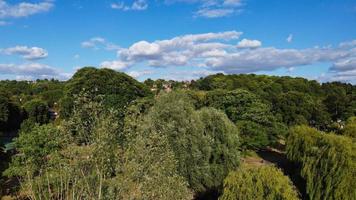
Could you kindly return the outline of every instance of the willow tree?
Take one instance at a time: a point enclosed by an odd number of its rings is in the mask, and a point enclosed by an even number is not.
[[[148,112],[146,116],[148,125],[147,129],[154,133],[159,133],[168,138],[169,143],[172,150],[178,163],[178,171],[188,182],[191,189],[198,193],[205,192],[212,189],[217,189],[221,187],[224,178],[230,170],[234,170],[239,164],[239,143],[238,130],[234,124],[230,121],[224,113],[212,108],[205,108],[199,111],[195,109],[189,97],[185,94],[181,92],[174,92],[167,94],[161,94],[156,101],[154,105]]]
[[[310,199],[323,199],[327,200],[342,199],[348,200],[355,199],[356,195],[356,144],[348,137],[336,135],[332,133],[327,134],[306,126],[297,126],[291,130],[287,143],[287,154],[288,158],[301,164],[301,176],[305,178],[307,186],[307,193]]]

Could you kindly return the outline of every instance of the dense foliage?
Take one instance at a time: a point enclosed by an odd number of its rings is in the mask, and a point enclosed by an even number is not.
[[[168,94],[163,94],[159,96],[153,107],[149,110],[143,123],[147,125],[146,130],[153,132],[157,132],[168,138],[168,140],[178,162],[178,170],[181,175],[186,178],[192,189],[197,192],[203,192],[209,189],[218,189],[229,170],[235,169],[238,165],[239,161],[239,144],[238,131],[234,124],[227,118],[225,114],[212,108],[204,108],[197,111],[186,94],[179,92],[173,92]]]
[[[230,120],[236,123],[240,129],[243,140],[242,144],[244,148],[256,149],[261,148],[274,143],[284,135],[285,131],[282,123],[278,122],[278,121],[273,114],[269,105],[262,102],[257,96],[250,92],[242,89],[236,89],[238,90],[229,91],[217,90],[209,92],[206,95],[205,105],[225,111]]]
[[[299,126],[292,129],[287,140],[287,154],[288,158],[301,164],[301,175],[305,178],[307,185],[307,192],[310,199],[343,199],[348,200],[355,199],[356,195],[356,143],[353,142],[351,138],[336,135],[331,133],[329,134],[321,132],[313,128],[303,126]]]
[[[77,73],[66,83],[65,90],[65,95],[61,102],[61,114],[63,118],[70,117],[72,106],[67,104],[74,101],[76,96],[84,92],[93,98],[92,100],[97,101],[96,96],[99,95],[103,95],[104,99],[103,103],[107,107],[115,108],[123,112],[123,108],[133,101],[139,97],[142,97],[150,95],[150,92],[147,87],[143,84],[137,81],[131,77],[123,73],[118,72],[108,69],[99,69],[91,67],[86,67],[77,71]]]
[[[79,70],[70,80],[63,82],[52,80],[20,81],[0,81],[0,188],[0,192],[18,199],[190,199],[228,199],[297,199],[298,195],[290,180],[277,167],[267,166],[273,161],[289,176],[304,198],[305,189],[310,199],[355,199],[355,186],[356,86],[337,82],[323,84],[301,78],[279,77],[260,75],[231,75],[215,74],[195,81],[147,80],[142,84],[126,74],[107,69],[86,67]],[[287,167],[293,168],[293,173],[299,174],[306,180],[306,187],[299,185]],[[262,155],[266,152],[278,157],[269,158]],[[291,166],[283,165],[287,161]]]
[[[355,139],[356,139],[356,117],[350,117],[346,122],[346,123],[345,127],[341,130],[341,134],[345,136],[351,137]]]
[[[79,98],[72,116],[68,121],[64,121],[60,127],[54,127],[50,125],[37,125],[29,130],[29,132],[22,131],[15,144],[19,154],[14,157],[9,169],[5,173],[6,175],[21,177],[21,191],[27,194],[30,199],[66,199],[70,198],[81,199],[126,199],[130,198],[141,199],[190,199],[192,195],[188,189],[184,178],[177,174],[176,162],[166,140],[162,137],[157,137],[156,135],[138,134],[126,145],[120,144],[120,129],[113,112],[105,110],[101,104],[94,102],[89,102],[85,96]]]
[[[264,166],[255,168],[243,167],[236,171],[230,173],[224,182],[224,190],[222,196],[218,199],[223,200],[286,200],[299,200],[298,195],[288,177],[285,176],[282,171],[272,166]]]
[[[344,121],[348,118],[356,115],[356,87],[350,84],[336,82],[319,84],[317,81],[311,81],[301,78],[281,77],[249,74],[231,75],[216,74],[200,79],[193,83],[192,87],[201,90],[211,91],[218,89],[222,89],[230,91],[237,89],[244,89],[249,91],[260,97],[262,101],[272,105],[272,111],[277,116],[285,123],[289,125],[306,124],[319,128],[324,129],[331,125],[331,120],[335,121],[340,120]]]

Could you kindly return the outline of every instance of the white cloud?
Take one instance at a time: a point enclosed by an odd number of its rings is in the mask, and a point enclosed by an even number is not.
[[[287,38],[286,39],[287,42],[290,43],[293,41],[293,34],[289,34]]]
[[[341,71],[343,72],[356,69],[356,54],[355,57],[348,58],[340,60],[334,63],[332,67],[331,66],[331,70],[337,71]]]
[[[127,11],[131,10],[138,11],[146,10],[148,8],[148,4],[146,0],[136,0],[130,5],[126,5],[124,2],[114,3],[111,4],[111,8],[114,9],[120,10]]]
[[[151,70],[143,70],[141,71],[129,71],[127,74],[134,78],[139,78],[143,76],[152,74],[155,72]]]
[[[129,62],[125,62],[118,60],[116,61],[105,61],[100,64],[100,67],[105,68],[107,68],[117,70],[122,70],[127,68],[131,66],[133,64]]]
[[[195,16],[209,18],[216,18],[228,16],[233,14],[235,11],[234,9],[224,8],[201,8],[203,9],[199,9],[195,14]]]
[[[222,70],[229,73],[248,73],[262,71],[269,71],[280,68],[286,68],[309,65],[321,62],[335,62],[340,59],[350,56],[349,52],[344,50],[338,49],[321,48],[301,49],[280,49],[272,47],[266,48],[252,49],[244,51],[235,51],[228,54],[222,57],[215,57],[209,58],[205,60],[205,66],[209,67],[215,70]]]
[[[351,40],[353,41],[344,42],[340,43],[339,47],[343,48],[347,48],[356,47],[356,40]]]
[[[105,40],[107,39],[100,37],[93,37],[86,41],[83,41],[81,44],[82,48],[94,49],[95,50],[103,49],[111,51],[114,50],[119,50],[120,48],[119,46]]]
[[[263,44],[258,40],[254,40],[244,39],[240,41],[237,46],[239,48],[257,48],[261,46]]]
[[[120,2],[118,3],[112,3],[111,6],[112,9],[120,9],[118,10],[124,9],[125,5],[124,2]]]
[[[169,0],[165,2],[172,3],[178,2],[191,3],[196,3],[199,5],[197,10],[194,14],[195,17],[212,18],[216,18],[225,17],[237,14],[243,11],[242,6],[243,8],[244,4],[242,0]]]
[[[113,61],[106,61],[101,64],[102,67],[106,67],[118,70],[126,70],[137,65],[151,67],[158,67],[162,68],[173,67],[198,67],[211,72],[238,73],[247,73],[264,72],[282,68],[291,71],[301,66],[323,63],[330,66],[329,77],[346,77],[347,72],[353,72],[356,68],[356,42],[353,41],[341,43],[335,47],[330,46],[321,48],[319,47],[300,49],[287,49],[272,47],[261,47],[262,43],[258,40],[242,40],[236,45],[231,44],[241,36],[242,32],[232,31],[227,32],[196,34],[191,34],[175,37],[170,39],[153,41],[154,42],[142,41],[136,42],[127,48],[123,48],[118,51],[118,59]],[[185,77],[193,77],[192,73],[191,75]]]
[[[219,73],[224,73],[222,72],[212,71],[204,69],[200,70],[188,71],[176,71],[170,72],[166,75],[164,75],[164,79],[168,80],[183,81],[194,80],[214,74]]]
[[[125,49],[120,49],[118,52],[119,60],[113,61],[106,61],[101,64],[101,66],[120,70],[124,69],[141,62],[145,62],[150,66],[160,67],[171,66],[178,66],[191,64],[196,58],[198,59],[213,56],[223,55],[228,48],[233,48],[233,45],[225,44],[220,42],[225,42],[238,39],[242,32],[232,31],[226,31],[226,32],[184,35],[167,40],[159,40],[154,42],[140,41]]]
[[[223,5],[230,6],[241,6],[242,4],[242,0],[224,0]]]
[[[53,67],[44,64],[36,63],[32,63],[14,64],[10,63],[12,64],[0,64],[0,73],[6,75],[15,75],[18,77],[27,77],[27,78],[31,77],[32,79],[43,78],[54,78],[62,80],[64,80],[68,79],[71,75],[71,74],[62,72]]]
[[[224,17],[236,14],[241,12],[244,5],[243,0],[162,0],[165,4],[169,5],[177,3],[184,3],[193,4],[197,5],[197,9],[194,13],[194,17],[215,18]],[[138,11],[146,10],[151,2],[160,3],[156,1],[140,0],[134,0],[132,4],[127,4],[123,1],[111,3],[110,8],[125,11],[135,10]]]
[[[24,59],[31,60],[42,59],[47,57],[48,56],[48,52],[45,49],[37,47],[18,46],[14,46],[16,47],[12,47],[4,49],[0,49],[0,53],[2,53],[8,55],[21,55]]]
[[[47,0],[37,3],[19,2],[21,3],[15,4],[10,4],[8,3],[4,0],[0,0],[0,18],[16,18],[25,17],[36,14],[46,12],[53,8],[54,4],[52,0]]]

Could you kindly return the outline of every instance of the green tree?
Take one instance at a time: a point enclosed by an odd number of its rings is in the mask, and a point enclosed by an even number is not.
[[[351,137],[355,139],[356,139],[356,117],[350,117],[347,121],[345,126],[342,131],[341,130],[342,135]]]
[[[346,120],[347,118],[352,116],[354,111],[352,108],[352,98],[353,94],[347,86],[348,85],[340,84],[342,83],[332,82],[334,83],[329,83],[323,84],[323,87],[325,91],[326,95],[325,99],[323,101],[327,108],[331,116],[334,121],[339,120]]]
[[[285,123],[290,126],[295,125],[309,125],[323,130],[327,129],[331,121],[331,117],[321,99],[314,94],[312,95],[301,92],[295,91],[289,91],[285,93],[281,93],[278,97],[274,98],[273,103],[273,108],[278,115],[283,121]]]
[[[239,148],[240,145],[239,140],[239,132],[236,126],[227,117],[222,111],[217,110],[213,108],[204,108],[198,111],[198,115],[202,121],[204,128],[203,130],[205,135],[209,137],[209,149],[210,149],[208,161],[209,169],[209,177],[203,182],[206,188],[215,188],[219,189],[222,185],[224,179],[227,175],[229,171],[236,168],[239,164],[240,149]]]
[[[243,167],[234,172],[231,172],[225,180],[224,183],[224,191],[222,195],[219,199],[222,200],[285,200],[299,200],[298,195],[292,183],[287,176],[284,175],[282,171],[275,167],[271,166],[262,166],[254,168]]]
[[[49,155],[57,151],[61,148],[61,141],[63,138],[57,128],[50,124],[48,125],[41,125],[43,126],[36,125],[31,128],[29,132],[25,131],[20,131],[19,137],[15,141],[14,145],[19,154],[13,157],[10,167],[6,170],[5,174],[8,176],[20,176],[24,177],[27,175],[31,176],[36,173],[37,173],[46,165]]]
[[[192,193],[188,188],[188,184],[183,177],[178,174],[177,167],[177,162],[171,149],[167,137],[155,132],[147,132],[147,124],[142,124],[138,129],[139,133],[136,137],[129,141],[123,157],[122,172],[117,178],[116,183],[122,192],[120,193],[119,198],[122,199],[137,199],[141,200],[148,199],[160,199],[164,200],[179,199],[179,200],[192,199]]]
[[[9,111],[8,106],[9,108],[8,102],[9,100],[4,96],[3,95],[5,94],[0,93],[0,124],[2,123],[6,123],[8,120]]]
[[[34,99],[24,104],[24,108],[27,115],[28,119],[36,123],[43,124],[45,124],[49,122],[49,108],[46,102],[43,101],[39,99]]]
[[[276,143],[278,139],[284,136],[286,128],[277,119],[273,114],[269,105],[264,103],[254,94],[245,90],[237,89],[238,90],[230,91],[216,90],[208,93],[206,99],[206,105],[211,106],[224,111],[229,118],[239,126],[241,134],[242,143],[244,147],[255,149],[266,147],[267,145]]]
[[[77,96],[84,92],[91,96],[92,100],[96,100],[96,96],[100,95],[104,97],[103,102],[104,106],[110,108],[114,108],[121,111],[117,114],[120,114],[126,106],[133,101],[138,98],[147,96],[151,94],[149,90],[144,84],[137,81],[131,77],[123,73],[119,72],[109,69],[99,69],[92,67],[84,67],[76,72],[70,80],[66,83],[65,90],[65,97],[73,98],[77,98]],[[66,106],[66,113],[68,113],[68,107],[70,110],[70,106]],[[68,116],[68,114],[62,116],[64,117]]]
[[[188,96],[180,92],[174,92],[167,94],[161,94],[154,105],[146,116],[149,127],[148,129],[166,136],[178,162],[178,171],[188,182],[191,188],[196,192],[204,192],[209,189],[216,189],[221,185],[223,177],[225,177],[229,170],[235,169],[238,165],[238,143],[238,134],[235,126],[229,121],[225,115],[213,109],[204,109],[200,111],[196,111]]]
[[[306,126],[298,126],[293,128],[289,134],[286,147],[287,153],[287,157],[301,165],[301,175],[306,181],[307,188],[307,193],[310,199],[323,199],[328,200],[341,199],[350,200],[355,198],[356,194],[356,184],[354,180],[356,179],[356,145],[351,138],[337,135],[330,133],[328,134]]]

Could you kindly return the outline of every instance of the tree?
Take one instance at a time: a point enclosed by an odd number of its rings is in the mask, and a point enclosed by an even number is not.
[[[2,93],[0,93],[0,123],[6,123],[8,120],[9,111],[8,106],[9,108],[8,101],[9,101],[5,96],[4,97]]]
[[[222,200],[273,200],[277,199],[282,200],[299,200],[298,195],[294,187],[288,177],[284,175],[282,171],[275,167],[271,166],[262,166],[254,168],[243,167],[235,171],[230,173],[224,182],[224,191],[222,195],[219,199]]]
[[[13,157],[10,167],[6,170],[5,174],[8,176],[20,176],[24,177],[27,175],[31,176],[43,169],[47,162],[48,158],[47,156],[57,151],[61,148],[61,141],[63,138],[57,128],[50,124],[41,126],[37,125],[31,128],[29,132],[25,131],[20,131],[19,137],[15,141],[15,147],[19,154]]]
[[[356,145],[351,138],[343,136],[336,135],[332,133],[325,133],[306,126],[298,126],[293,128],[289,134],[286,146],[287,156],[289,159],[301,165],[301,176],[306,180],[307,192],[310,199],[353,199],[356,195],[356,184],[354,180],[356,179],[356,150]]]
[[[222,179],[227,175],[228,171],[236,168],[239,162],[238,147],[238,133],[235,126],[230,122],[224,114],[213,109],[204,109],[200,111],[196,111],[188,96],[180,92],[172,92],[168,94],[161,94],[154,105],[146,116],[148,127],[147,129],[161,134],[167,137],[170,145],[178,162],[178,170],[179,174],[186,178],[191,188],[197,193],[204,192],[210,189],[217,189],[222,183]]]
[[[34,99],[24,104],[24,108],[28,119],[36,123],[43,124],[45,124],[49,122],[49,108],[46,102],[43,101],[39,99]]]
[[[298,125],[309,125],[323,130],[327,129],[331,120],[330,115],[327,111],[327,109],[320,98],[314,94],[312,95],[301,92],[295,91],[287,91],[289,92],[282,93],[273,100],[273,109],[283,121],[283,122],[289,126]]]
[[[121,137],[122,133],[114,111],[105,109],[102,104],[82,96],[75,103],[73,115],[69,120],[65,120],[57,127],[46,125],[25,128],[16,142],[16,146],[19,154],[15,156],[10,168],[5,172],[9,176],[19,176],[21,183],[21,191],[25,194],[25,198],[36,199],[141,199],[191,199],[192,195],[185,180],[177,172],[177,163],[166,139],[162,138],[161,135],[147,134],[146,123],[138,124],[137,132],[129,134],[133,136],[124,146]]]
[[[210,141],[209,144],[210,154],[208,159],[209,171],[209,176],[207,180],[204,180],[205,187],[210,188],[215,188],[219,190],[222,185],[224,179],[227,175],[229,171],[235,169],[239,164],[240,149],[239,148],[240,144],[239,139],[239,132],[236,126],[227,117],[222,111],[217,110],[213,108],[204,108],[198,111],[198,115],[202,121],[204,128],[204,135],[208,136]]]
[[[341,120],[346,120],[347,118],[352,116],[354,111],[352,108],[352,104],[353,92],[348,85],[336,82],[332,82],[334,83],[327,83],[323,84],[323,87],[326,93],[324,101],[323,101],[327,108],[329,113],[334,121]],[[355,86],[351,86],[351,88],[353,87]]]
[[[106,107],[113,107],[116,109],[122,109],[137,98],[147,96],[151,94],[148,88],[143,84],[137,81],[131,77],[123,73],[119,72],[109,69],[98,69],[91,67],[86,67],[77,71],[70,80],[66,83],[65,90],[65,96],[75,98],[81,93],[85,92],[95,100],[95,96],[100,95],[104,96],[104,100],[103,102]]]
[[[20,109],[20,107],[11,100],[10,95],[10,94],[1,90],[1,87],[0,89],[0,131],[8,132],[9,131],[17,130],[20,126],[21,123],[23,119],[23,114]]]
[[[351,137],[355,139],[356,139],[356,117],[350,117],[347,121],[345,126],[342,131],[341,130],[342,135]]]
[[[270,144],[276,143],[278,139],[284,135],[285,129],[283,125],[274,116],[269,105],[264,103],[254,94],[245,90],[237,89],[238,90],[230,91],[216,90],[208,93],[206,99],[206,105],[223,110],[229,118],[231,120],[237,124],[240,128],[243,146],[248,148],[257,149],[265,147]]]
[[[117,178],[115,182],[122,192],[120,194],[118,198],[121,199],[156,199],[169,200],[174,199],[185,200],[192,199],[192,193],[188,188],[188,184],[184,178],[178,174],[177,167],[177,162],[169,143],[167,137],[156,132],[146,131],[149,130],[146,123],[139,125],[138,131],[141,132],[130,140],[127,145],[128,148],[125,151],[123,156],[122,173]]]

